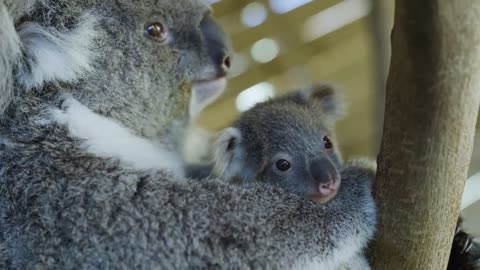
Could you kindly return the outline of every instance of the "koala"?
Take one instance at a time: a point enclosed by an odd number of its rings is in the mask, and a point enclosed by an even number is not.
[[[259,181],[281,187],[289,192],[293,192],[317,202],[326,203],[336,195],[341,183],[340,169],[342,165],[341,157],[335,142],[333,129],[335,121],[343,114],[343,106],[338,93],[332,86],[325,84],[319,84],[294,93],[289,95],[258,104],[243,114],[234,122],[233,126],[222,131],[219,136],[214,148],[214,169],[222,178],[233,179],[237,182],[243,182]]]
[[[329,84],[319,84],[282,97],[276,98],[256,105],[244,113],[234,122],[233,126],[222,131],[218,137],[214,147],[214,171],[220,176],[233,182],[246,184],[254,182],[260,182],[268,185],[277,186],[288,192],[295,193],[312,201],[324,204],[334,199],[339,190],[342,178],[350,178],[348,169],[341,175],[343,163],[334,139],[334,125],[337,119],[343,115],[344,107],[338,92]],[[368,239],[367,235],[360,233],[349,242],[344,242],[345,246],[341,246],[335,251],[341,254],[348,249],[352,249],[352,243],[362,243],[356,247],[358,259],[354,264],[350,259],[351,266],[345,269],[370,269],[362,252],[367,244]],[[369,219],[375,220],[375,207],[371,206],[368,201],[345,200],[341,202],[344,209],[338,208],[339,212],[364,202],[366,207],[372,207]],[[365,221],[352,219],[353,224],[359,224]],[[348,229],[336,228],[346,234]],[[374,230],[374,223],[370,223],[370,230]],[[334,231],[335,221],[329,227]],[[340,256],[331,251],[330,256]],[[373,162],[371,168],[376,168]],[[347,192],[357,192],[352,189]],[[342,269],[340,264],[337,269]]]
[[[232,53],[228,38],[214,20],[209,6],[199,0],[0,0],[0,141],[0,269],[224,269],[299,269],[313,267],[328,269],[357,260],[357,247],[364,244],[351,239],[371,239],[375,222],[371,189],[374,172],[359,163],[343,168],[339,175],[347,175],[335,199],[324,205],[314,203],[274,186],[255,183],[248,187],[233,185],[216,178],[193,182],[182,175],[182,161],[178,154],[178,138],[186,120],[207,102],[224,90]],[[352,249],[337,252],[344,243],[352,243]],[[347,201],[362,202],[349,209]]]

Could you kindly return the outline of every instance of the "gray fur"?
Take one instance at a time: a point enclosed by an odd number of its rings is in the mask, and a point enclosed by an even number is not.
[[[331,174],[336,174],[342,163],[341,156],[337,146],[333,127],[335,122],[343,111],[343,103],[332,86],[325,84],[319,84],[285,96],[257,104],[252,108],[244,113],[234,122],[232,127],[226,129],[219,135],[214,148],[215,169],[218,174],[226,178],[239,178],[242,182],[259,181],[280,185],[290,191],[305,194],[311,181],[306,181],[312,176],[309,167],[314,161],[331,164],[327,167]],[[281,174],[275,170],[275,160],[281,158],[289,159],[293,169]],[[327,136],[332,142],[331,149],[326,149],[323,140]]]
[[[255,183],[248,187],[234,186],[215,179],[200,182],[186,181],[161,171],[129,169],[113,158],[101,158],[85,151],[81,146],[82,141],[72,137],[65,126],[57,124],[50,116],[51,110],[63,108],[65,96],[72,96],[98,114],[115,120],[145,139],[172,141],[177,123],[186,117],[191,84],[195,81],[225,74],[215,74],[211,51],[199,29],[200,20],[208,9],[200,1],[188,0],[163,1],[153,0],[132,1],[120,0],[59,0],[53,1],[3,0],[10,16],[5,17],[5,8],[1,4],[0,35],[11,41],[7,47],[1,47],[0,58],[0,86],[10,86],[2,89],[0,127],[0,269],[204,269],[208,268],[255,269],[293,268],[318,264],[327,269],[333,265],[328,256],[342,242],[362,234],[364,242],[372,236],[375,219],[371,188],[374,171],[361,165],[348,166],[339,192],[335,200],[327,205],[316,204],[272,186]],[[83,69],[67,80],[61,76],[50,76],[30,90],[24,82],[35,63],[33,51],[16,42],[28,38],[12,32],[12,24],[18,32],[29,22],[56,36],[47,40],[62,52],[71,49],[62,45],[89,14],[95,19],[91,33],[94,37],[88,46],[93,56],[88,63],[91,70]],[[143,36],[143,25],[153,12],[164,16],[176,41],[168,45],[155,44]],[[4,99],[3,92],[12,93],[13,99]],[[21,56],[11,53],[21,50]]]
[[[147,269],[156,266],[161,269],[214,268],[289,268],[303,261],[326,259],[334,248],[353,237],[360,238],[363,244],[372,237],[375,220],[374,204],[371,195],[371,182],[374,177],[374,171],[350,165],[343,174],[352,178],[342,179],[342,187],[335,200],[324,206],[309,202],[272,186],[259,184],[246,188],[237,187],[213,180],[198,182],[177,183],[167,180],[168,176],[161,173],[129,171],[118,167],[118,162],[97,159],[78,151],[76,143],[65,140],[61,130],[56,130],[58,135],[50,134],[38,144],[32,141],[12,146],[3,145],[0,158],[9,161],[2,169],[2,214],[1,223],[4,251],[1,255],[7,267],[25,269],[34,264],[64,269],[79,268],[107,269],[112,268],[136,268]]]

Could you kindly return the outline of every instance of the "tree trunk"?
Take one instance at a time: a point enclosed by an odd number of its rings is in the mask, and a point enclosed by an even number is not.
[[[375,193],[379,209],[379,220],[378,231],[372,254],[374,269],[435,269],[445,269],[447,264],[462,193],[473,146],[473,138],[480,100],[480,1],[472,0],[459,1],[437,0],[402,0],[395,3],[395,21],[392,36],[392,57],[387,85],[385,118],[382,143],[378,163],[378,171]]]
[[[375,112],[376,123],[379,123],[375,131],[375,141],[378,142],[375,146],[375,151],[379,150],[382,133],[382,129],[380,123],[383,123],[384,113],[385,88],[388,75],[388,68],[390,60],[390,45],[388,41],[388,37],[391,25],[390,14],[388,8],[391,4],[387,1],[383,0],[370,0],[372,8],[369,18],[370,26],[369,28],[372,34],[374,55],[374,62],[375,64],[374,73],[376,100],[374,103],[376,107]]]

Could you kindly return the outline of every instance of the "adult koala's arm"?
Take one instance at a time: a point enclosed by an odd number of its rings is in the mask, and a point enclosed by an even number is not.
[[[3,145],[1,160],[11,160],[2,173],[2,246],[0,255],[5,268],[28,268],[33,265],[65,269],[74,268],[133,268],[188,269],[225,268],[244,269],[305,267],[314,265],[322,269],[331,269],[340,262],[355,255],[344,250],[342,254],[335,253],[340,247],[364,245],[373,233],[375,214],[371,192],[372,170],[351,166],[343,172],[342,188],[336,199],[327,205],[314,204],[270,186],[256,185],[245,188],[225,184],[215,180],[196,182],[173,182],[171,176],[163,173],[143,172],[121,169],[116,162],[104,160],[76,152],[74,145],[64,144],[65,150],[57,149],[53,142],[60,137],[50,136],[39,145],[23,144]],[[31,147],[41,147],[45,154],[40,157]]]
[[[166,269],[227,267],[238,268],[267,268],[316,265],[324,270],[353,255],[347,253],[327,258],[340,244],[361,238],[356,244],[360,245],[371,236],[374,220],[373,203],[370,192],[372,173],[353,166],[336,201],[326,206],[318,205],[269,187],[258,185],[247,188],[235,187],[213,180],[197,182],[187,181],[179,175],[174,161],[176,124],[185,118],[191,93],[207,92],[210,97],[223,91],[229,51],[222,32],[200,0],[143,0],[139,1],[121,0],[0,0],[0,155],[0,268],[12,269],[39,268],[157,268]]]

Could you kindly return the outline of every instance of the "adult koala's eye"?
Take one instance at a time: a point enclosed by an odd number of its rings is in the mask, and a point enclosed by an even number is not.
[[[332,142],[328,136],[324,136],[323,140],[324,142],[324,147],[327,149],[331,149],[333,146]]]
[[[166,41],[167,37],[167,32],[163,24],[159,22],[148,22],[145,26],[145,34],[150,38],[156,41],[162,42]]]
[[[276,162],[276,167],[278,170],[283,172],[289,170],[291,166],[290,162],[288,162],[288,161],[284,159],[281,159]]]

